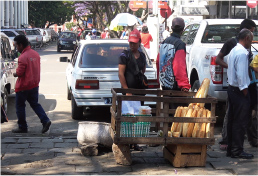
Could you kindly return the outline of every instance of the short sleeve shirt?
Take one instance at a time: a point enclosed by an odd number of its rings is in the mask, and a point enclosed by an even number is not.
[[[143,71],[144,67],[145,69],[146,63],[146,59],[144,53],[140,52],[140,57],[137,59],[136,60],[137,66],[138,64],[139,71]],[[119,58],[119,64],[124,65],[126,65],[127,67],[129,60],[129,58],[123,53],[122,53]]]
[[[222,53],[223,53],[224,56],[228,55],[232,49],[236,46],[238,41],[237,40],[236,38],[232,38],[228,40],[224,43],[224,44],[220,51]]]
[[[141,33],[141,42],[144,46],[144,47],[149,49],[150,47],[150,41],[152,40],[152,36],[148,33]]]

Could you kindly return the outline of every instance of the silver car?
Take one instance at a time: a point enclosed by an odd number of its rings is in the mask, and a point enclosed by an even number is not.
[[[66,70],[67,88],[67,98],[73,102],[71,102],[72,112],[72,118],[77,120],[83,118],[83,107],[98,106],[110,106],[112,102],[111,88],[121,88],[121,86],[118,75],[118,59],[122,51],[128,49],[129,45],[127,40],[84,40],[80,41],[79,45],[73,55],[71,60],[68,61],[69,62]],[[150,88],[159,88],[159,84],[157,81],[156,69],[153,66],[151,61],[148,56],[147,56],[143,46],[139,48],[145,53],[147,65],[145,74],[148,79],[149,84]],[[64,57],[59,59],[65,62],[67,61]]]
[[[26,35],[31,45],[34,47],[36,46],[37,47],[42,47],[43,45],[43,36],[41,35],[39,30],[35,29],[31,29],[27,28],[26,30],[25,28]]]

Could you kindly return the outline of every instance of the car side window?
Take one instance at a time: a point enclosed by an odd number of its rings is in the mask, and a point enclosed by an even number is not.
[[[199,24],[193,24],[191,29],[189,33],[189,36],[188,36],[186,44],[191,44],[189,45],[193,44],[195,38],[198,30],[199,28]]]
[[[72,56],[71,62],[74,68],[77,58],[80,48],[80,46],[78,46]]]
[[[189,33],[190,29],[192,26],[190,25],[191,26],[187,26],[183,32],[181,38],[181,40],[185,43],[187,43],[187,37]]]
[[[10,51],[10,47],[9,40],[6,38],[1,38],[1,52],[2,58],[7,59],[11,59]]]

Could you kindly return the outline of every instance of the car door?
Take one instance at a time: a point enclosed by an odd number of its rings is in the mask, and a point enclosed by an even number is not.
[[[195,60],[193,53],[194,51],[194,43],[196,36],[198,30],[200,25],[198,24],[192,24],[190,30],[189,29],[189,34],[187,38],[186,45],[186,58],[187,68],[188,74],[190,74],[192,65],[192,61]]]
[[[78,55],[80,49],[80,45],[79,45],[73,54],[71,60],[68,64],[66,71],[67,83],[69,88],[71,87],[72,77],[74,68]]]

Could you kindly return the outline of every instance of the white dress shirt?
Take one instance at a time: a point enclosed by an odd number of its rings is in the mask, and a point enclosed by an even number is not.
[[[164,32],[163,30],[162,37],[163,35],[163,40],[164,40],[168,37],[170,36],[170,32],[166,30]]]
[[[248,65],[249,67],[248,61],[248,57],[249,53],[247,49],[242,46],[241,44],[237,43],[237,44],[231,51],[229,55],[228,62],[228,67],[227,71],[228,81],[229,85],[236,87],[240,87],[239,88],[241,91],[249,86],[250,82],[250,80],[248,72]]]

